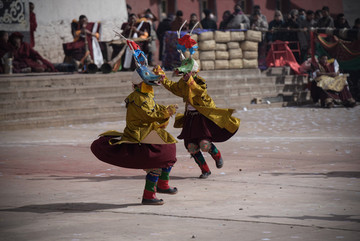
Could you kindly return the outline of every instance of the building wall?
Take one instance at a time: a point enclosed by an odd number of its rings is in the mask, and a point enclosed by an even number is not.
[[[360,1],[348,0],[343,0],[343,5],[345,16],[347,19],[351,27],[353,27],[354,23],[356,18],[360,18]]]
[[[358,14],[359,10],[360,1],[356,1],[352,0],[324,0],[320,1],[308,0],[280,0],[283,9],[283,13],[289,12],[292,8],[303,8],[307,10],[314,10],[320,9],[324,6],[328,6],[332,15],[334,16],[339,13],[343,13],[344,9],[343,5],[345,5],[345,10],[347,11],[351,10],[354,14],[356,11],[350,8],[355,4]],[[272,21],[276,7],[276,1],[262,0],[245,0],[246,8],[244,10],[246,14],[251,14],[250,8],[252,10],[253,5],[259,5],[261,8],[261,12],[267,17],[268,21]],[[201,13],[199,0],[175,0],[175,9],[183,11],[184,19],[190,20],[190,14],[195,13],[201,17]],[[126,1],[132,8],[132,12],[137,14],[144,11],[145,9],[150,8],[155,15],[160,16],[159,7],[159,0],[128,0]],[[233,12],[234,6],[237,1],[233,0],[215,0],[215,9],[212,10],[216,15],[217,25],[219,25],[222,20],[223,13],[227,10]],[[355,20],[356,16],[352,18]]]
[[[133,13],[140,13],[149,8],[160,20],[160,9],[158,0],[96,0],[92,1],[86,0],[31,0],[35,5],[35,9],[38,25],[35,35],[35,49],[46,58],[55,63],[63,61],[64,56],[62,47],[62,43],[73,41],[70,29],[70,24],[73,19],[78,19],[79,15],[84,14],[88,17],[89,21],[101,21],[102,25],[102,40],[108,41],[114,38],[113,29],[127,21],[127,16],[126,3],[130,4]],[[360,1],[348,0],[324,0],[320,1],[308,0],[288,0],[291,4],[290,8],[301,8],[314,10],[320,9],[325,5],[329,6],[331,14],[337,14],[345,11],[345,16],[349,12],[349,22],[351,26],[356,17],[359,17]],[[173,0],[176,10],[182,10],[184,14],[184,19],[189,20],[191,13],[195,13],[201,16],[199,0]],[[260,5],[262,13],[267,17],[268,21],[272,21],[275,8],[275,1],[263,0],[247,0],[246,5]],[[217,16],[217,23],[219,27],[222,18],[223,11],[229,10],[233,13],[233,8],[236,1],[232,0],[217,0],[215,4],[216,8],[214,12]],[[155,22],[156,26],[160,22]]]
[[[127,13],[125,0],[99,0],[94,1],[82,0],[32,0],[35,6],[35,11],[38,25],[35,34],[35,49],[42,55],[53,63],[60,63],[63,61],[64,57],[62,45],[64,43],[73,41],[70,24],[73,19],[77,19],[82,14],[86,15],[90,22],[96,21],[100,21],[102,25],[102,40],[106,41],[114,39],[114,33],[112,30],[121,25],[127,20]]]

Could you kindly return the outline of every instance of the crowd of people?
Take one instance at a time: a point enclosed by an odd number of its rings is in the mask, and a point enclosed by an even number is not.
[[[208,8],[203,11],[203,18],[201,19],[194,13],[191,14],[188,22],[183,26],[182,30],[191,30],[198,21],[196,28],[215,30],[250,29],[262,32],[262,40],[259,44],[258,52],[259,68],[268,68],[269,64],[266,57],[273,43],[277,41],[287,42],[287,46],[294,57],[294,63],[299,66],[304,64],[304,62],[309,60],[311,47],[310,40],[310,29],[313,28],[323,29],[327,28],[340,29],[351,29],[360,30],[360,18],[356,19],[353,26],[350,26],[343,13],[337,15],[335,19],[331,17],[329,7],[325,6],[318,10],[292,9],[289,13],[285,14],[278,10],[274,11],[274,18],[268,21],[265,15],[262,14],[261,9],[259,5],[255,5],[251,14],[245,14],[239,4],[235,4],[233,11],[228,10],[223,12],[222,19],[218,27],[213,14]],[[159,54],[159,60],[162,61],[164,50],[164,38],[166,31],[177,31],[185,20],[182,10],[178,10],[175,16],[169,14],[163,18],[156,30],[157,37],[160,43]],[[322,62],[320,60],[323,56],[319,55],[315,63],[309,63],[311,68],[302,73],[308,73],[318,72]],[[351,85],[353,94],[359,96],[359,82],[356,76]],[[353,97],[347,99],[345,105],[350,106],[355,104]],[[325,107],[331,107],[333,104],[325,104],[324,99],[320,104]],[[332,73],[341,74],[339,70]],[[301,67],[298,73],[300,73]]]
[[[222,14],[222,19],[218,27],[214,14],[208,9],[204,9],[202,18],[195,13],[191,14],[186,24],[182,28],[183,32],[194,28],[214,30],[248,29],[262,31],[262,40],[259,44],[259,68],[269,68],[266,58],[272,44],[277,41],[287,41],[290,49],[298,49],[292,52],[295,58],[295,62],[300,65],[310,57],[310,35],[309,28],[315,28],[360,29],[360,18],[356,19],[354,24],[351,28],[344,14],[338,14],[334,20],[330,15],[330,9],[326,6],[318,10],[293,9],[289,13],[285,14],[278,10],[274,11],[274,18],[268,21],[262,13],[259,5],[254,6],[251,14],[245,14],[239,4],[234,4],[233,11],[227,10]],[[164,36],[167,31],[178,31],[186,19],[180,9],[174,14],[163,15],[157,25],[158,18],[148,9],[139,14],[132,13],[131,6],[127,5],[128,15],[128,21],[121,26],[121,35],[129,39],[135,39],[147,56],[150,65],[154,65],[155,61],[156,41],[159,41],[158,55],[161,62],[164,51]],[[33,72],[56,71],[54,66],[33,49],[35,45],[34,32],[37,28],[36,17],[34,11],[34,4],[30,2],[30,44],[25,42],[21,33],[13,33],[9,36],[4,30],[0,32],[1,41],[0,56],[2,63],[0,67],[0,73],[7,72],[5,60],[10,58],[12,62],[12,71],[16,73],[23,72]],[[83,71],[88,71],[93,63],[95,71],[101,68],[104,60],[98,41],[101,27],[100,23],[89,22],[85,15],[80,15],[79,20],[74,20],[71,26],[71,32],[74,38],[73,42],[63,44],[65,56],[64,62],[73,64],[78,69],[82,68]],[[134,70],[135,66],[130,52],[127,48],[122,58],[111,66],[113,71],[122,70]],[[319,65],[313,64],[314,68]]]

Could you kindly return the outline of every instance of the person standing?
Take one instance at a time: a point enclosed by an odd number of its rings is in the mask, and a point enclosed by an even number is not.
[[[203,29],[206,29],[217,30],[217,25],[215,21],[211,18],[211,11],[208,9],[206,9],[203,11],[205,15],[205,18],[200,21],[200,23]]]
[[[34,12],[35,5],[31,2],[29,2],[30,18],[30,46],[33,48],[35,46],[35,42],[34,33],[35,32],[37,27],[36,14]]]
[[[243,13],[240,5],[238,4],[237,3],[234,7],[234,12],[230,17],[229,23],[227,25],[227,29],[249,29],[250,27],[250,21],[248,17]]]
[[[171,31],[177,31],[182,25],[184,21],[183,18],[183,12],[180,10],[179,9],[176,13],[176,17],[175,18],[171,23]],[[187,30],[189,25],[185,24],[182,29],[185,30]]]
[[[225,10],[227,11],[224,11],[222,18],[222,22],[221,20],[219,27],[220,30],[224,30],[227,29],[227,25],[230,19],[231,13],[229,10]]]
[[[164,46],[164,38],[166,31],[170,31],[171,29],[171,23],[173,20],[173,16],[172,14],[168,14],[159,24],[159,25],[156,31],[157,37],[159,41],[159,60],[162,61],[162,58]]]
[[[316,26],[316,23],[314,19],[314,12],[311,10],[307,10],[306,12],[306,16],[305,20],[301,21],[300,20],[299,27],[302,31],[300,31],[298,32],[298,36],[300,47],[300,49],[303,62],[304,61],[307,59],[308,51],[310,47],[310,29]]]
[[[343,13],[339,13],[341,14],[338,14],[336,19],[334,23],[334,27],[340,29],[346,28],[349,29],[351,28]]]
[[[321,14],[322,12],[322,18],[319,19],[317,23],[317,27],[320,28],[334,28],[334,21],[332,17],[330,15],[329,11],[329,7],[325,6],[322,9]]]
[[[196,24],[196,28],[200,28],[201,29],[203,28],[199,22],[198,16],[194,13],[193,12],[190,16],[189,27],[190,30],[193,29],[193,28]]]

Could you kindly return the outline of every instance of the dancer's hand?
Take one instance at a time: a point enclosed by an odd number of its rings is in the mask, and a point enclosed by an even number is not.
[[[178,106],[176,103],[175,105],[171,105],[167,106],[167,110],[170,116],[174,115],[177,111],[178,107]]]

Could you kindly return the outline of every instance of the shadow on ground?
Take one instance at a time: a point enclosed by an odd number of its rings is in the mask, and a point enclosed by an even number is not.
[[[50,180],[48,179],[55,180],[74,180],[94,182],[99,182],[117,180],[145,180],[145,173],[144,175],[130,176],[105,176],[106,175],[105,173],[103,177],[102,175],[96,176],[63,176],[51,175],[47,177],[40,177],[30,178],[26,180]],[[188,177],[170,176],[171,181],[172,180],[193,179],[195,178],[193,177]]]
[[[91,212],[95,211],[113,209],[126,208],[132,206],[139,206],[143,205],[139,203],[125,204],[117,204],[95,203],[84,203],[57,203],[49,204],[33,205],[29,205],[16,208],[6,209],[0,209],[0,212],[20,212],[43,213],[60,212],[64,213],[74,213]]]

